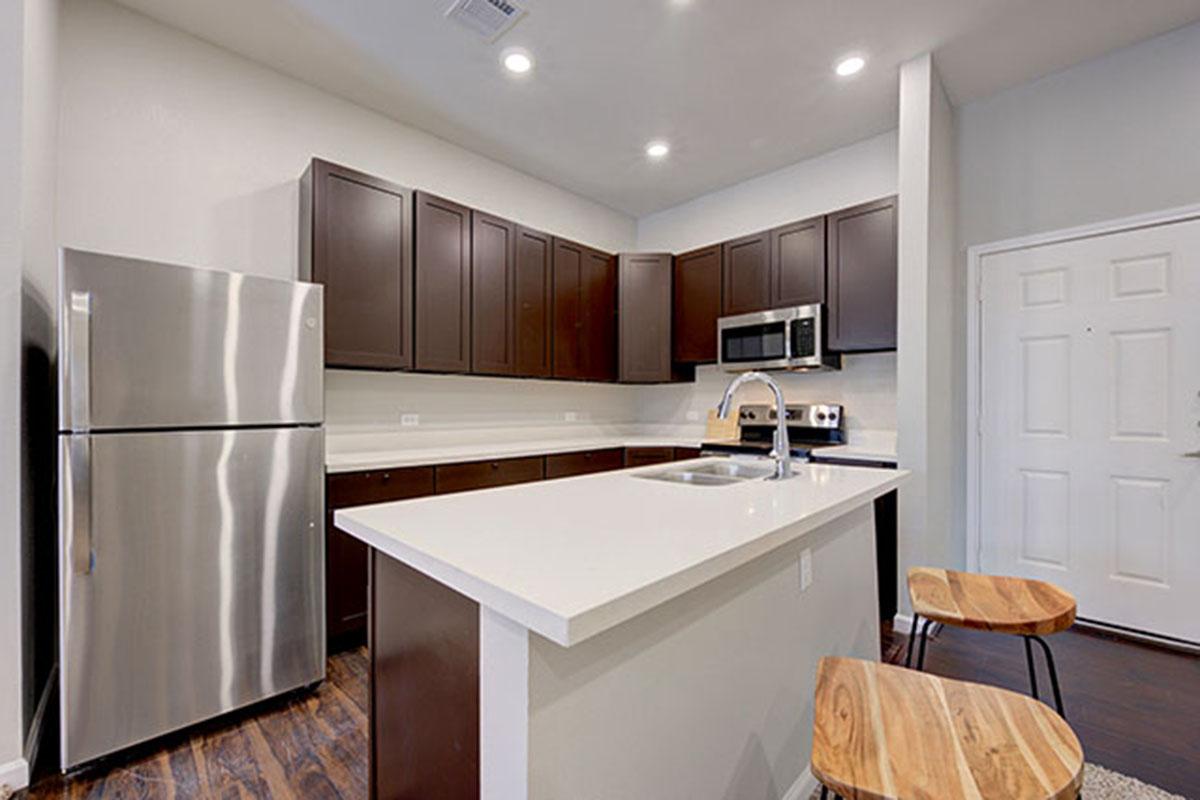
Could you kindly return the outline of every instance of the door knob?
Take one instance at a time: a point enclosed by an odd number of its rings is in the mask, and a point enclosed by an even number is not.
[[[1183,457],[1187,458],[1200,459],[1200,450],[1196,451],[1190,452],[1183,454]]]

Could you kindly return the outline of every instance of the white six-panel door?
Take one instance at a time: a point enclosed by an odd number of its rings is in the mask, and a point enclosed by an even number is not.
[[[981,299],[979,513],[980,565],[983,571],[1044,579],[1058,584],[1077,595],[1080,617],[1200,643],[1200,289],[1200,221],[1194,220],[986,255],[981,259]]]

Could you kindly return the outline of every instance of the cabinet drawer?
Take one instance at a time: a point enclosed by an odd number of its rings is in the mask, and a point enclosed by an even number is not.
[[[677,461],[698,458],[701,456],[701,449],[688,447],[675,447],[673,450],[673,460]]]
[[[412,498],[434,494],[434,478],[433,469],[429,467],[417,467],[386,470],[332,474],[327,477],[327,506],[333,509]]]
[[[675,459],[673,447],[630,447],[625,449],[625,467],[636,467],[669,462]]]
[[[566,477],[620,469],[624,466],[624,448],[614,448],[550,455],[546,457],[546,478]]]
[[[504,459],[437,466],[436,471],[436,494],[442,494],[518,484],[542,479],[544,474],[544,465],[542,456]]]

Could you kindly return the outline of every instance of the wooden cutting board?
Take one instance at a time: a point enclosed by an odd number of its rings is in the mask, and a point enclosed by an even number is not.
[[[735,407],[724,420],[719,418],[715,409],[709,410],[704,438],[705,442],[723,442],[736,441],[740,440],[739,419],[740,407]]]

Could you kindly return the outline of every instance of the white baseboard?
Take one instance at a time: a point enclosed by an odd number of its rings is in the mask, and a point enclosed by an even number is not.
[[[782,800],[808,800],[817,789],[819,785],[818,781],[812,776],[810,767],[806,767],[802,773],[787,791],[782,795]]]
[[[907,634],[911,632],[913,619],[911,615],[897,613],[893,618],[893,632]]]
[[[29,782],[29,768],[27,762],[24,758],[20,758],[0,765],[0,797],[4,797],[7,790],[15,792],[28,786]]]

